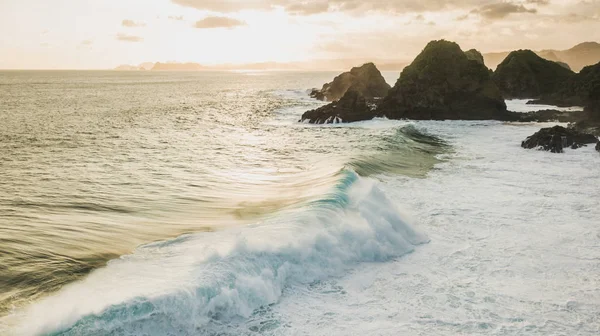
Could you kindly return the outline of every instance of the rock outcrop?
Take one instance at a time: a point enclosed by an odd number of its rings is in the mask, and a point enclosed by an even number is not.
[[[429,120],[460,119],[469,120],[506,119],[506,105],[500,91],[491,78],[489,70],[478,61],[469,59],[456,43],[443,40],[430,42],[411,64],[404,69],[395,85],[381,102],[377,110],[377,115],[387,117],[391,119],[412,119]]]
[[[385,96],[390,88],[380,72],[373,63],[367,63],[359,67],[352,68],[349,72],[345,72],[334,78],[333,82],[324,84],[321,90],[315,89],[310,93],[311,97],[326,101],[336,101],[343,97],[347,90],[351,87],[360,93],[367,99],[371,99]]]
[[[375,115],[372,106],[362,94],[362,93],[351,88],[344,95],[340,100],[328,104],[314,110],[305,112],[302,116],[300,122],[306,122],[314,124],[326,124],[335,123],[352,122],[372,119]]]
[[[515,119],[506,119],[506,121],[531,122],[554,122],[575,123],[580,122],[587,118],[587,113],[583,111],[570,111],[548,110],[539,110],[539,111],[523,113],[514,113]]]
[[[598,139],[594,135],[578,132],[578,131],[560,126],[556,126],[549,128],[543,128],[522,142],[521,146],[527,149],[538,148],[555,153],[562,153],[564,148],[570,147],[575,149],[591,143],[597,143]]]
[[[561,86],[575,75],[572,71],[562,66],[555,62],[544,59],[529,50],[518,50],[510,53],[503,62],[499,64],[493,75],[493,79],[502,92],[505,98],[538,98],[544,95],[551,94],[559,90]]]
[[[590,115],[590,119],[598,119],[600,122],[600,63],[585,67],[582,71],[561,84],[559,89],[552,93],[544,95],[539,99],[530,103],[538,103],[561,106],[584,106]]]
[[[596,143],[595,150],[599,152],[600,152],[600,141]]]
[[[480,52],[475,49],[471,49],[467,51],[466,50],[465,54],[469,60],[473,60],[478,62],[483,65],[485,65],[483,56]]]

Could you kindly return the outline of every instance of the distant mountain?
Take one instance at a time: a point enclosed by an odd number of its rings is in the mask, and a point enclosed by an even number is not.
[[[560,51],[556,53],[560,60],[561,61],[569,64],[572,69],[573,70],[578,72],[586,66],[595,64],[600,62],[600,44],[595,42],[584,42],[568,50],[564,51]]]
[[[120,65],[113,70],[128,71],[150,70],[157,71],[229,71],[238,70],[261,71],[267,70],[290,71],[330,71],[346,69],[358,64],[373,62],[383,71],[400,71],[409,63],[405,62],[392,60],[349,59],[337,59],[333,60],[313,60],[297,62],[263,62],[240,64],[229,64],[203,65],[196,63],[182,63],[172,62],[160,63],[147,62],[139,65]]]
[[[133,65],[121,65],[117,67],[113,70],[122,71],[134,71],[147,70],[143,68],[144,67]]]
[[[150,69],[153,71],[198,71],[205,70],[205,67],[197,63],[164,63],[158,62]]]
[[[579,72],[583,67],[600,62],[600,43],[594,42],[583,42],[567,50],[545,50],[535,51],[539,56],[548,60],[565,63],[575,72]],[[498,52],[496,53],[486,53],[484,56],[486,66],[494,70],[508,55],[511,52]]]
[[[201,65],[197,63],[181,63],[173,62],[159,63],[148,62],[137,65],[120,65],[115,70],[129,71],[142,70],[167,71],[219,71],[240,70],[261,71],[268,70],[291,71],[331,71],[344,70],[359,64],[373,62],[380,71],[400,71],[412,61],[405,59],[342,58],[340,59],[321,59],[292,62],[262,62],[239,64],[229,64]],[[554,61],[578,73],[586,65],[592,65],[600,62],[600,43],[592,42],[583,42],[567,50],[548,50],[533,51],[540,56],[548,60]],[[507,57],[510,51],[483,54],[486,66],[493,70]]]
[[[145,70],[150,70],[154,67],[155,63],[153,62],[146,62],[139,65],[139,68]]]

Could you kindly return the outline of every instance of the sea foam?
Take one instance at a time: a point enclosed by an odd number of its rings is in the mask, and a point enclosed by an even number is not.
[[[257,309],[278,302],[286,288],[307,285],[329,278],[343,275],[358,263],[387,261],[412,251],[416,245],[428,242],[428,238],[410,225],[405,217],[380,189],[376,181],[360,177],[352,171],[343,171],[339,182],[334,191],[324,198],[296,211],[290,211],[251,226],[215,232],[186,235],[173,240],[148,244],[92,273],[84,280],[66,287],[56,294],[38,302],[14,316],[18,322],[15,331],[18,335],[63,334],[67,335],[105,333],[130,334],[210,334],[215,326],[223,327],[249,317]]]

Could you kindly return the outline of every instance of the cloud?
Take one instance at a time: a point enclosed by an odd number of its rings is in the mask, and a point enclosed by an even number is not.
[[[225,28],[232,28],[240,26],[245,26],[246,24],[245,22],[237,19],[232,18],[215,16],[210,16],[212,17],[207,17],[203,19],[196,22],[194,26],[196,28],[202,29]]]
[[[169,19],[178,21],[182,21],[184,20],[184,16],[168,16]]]
[[[506,2],[497,3],[485,5],[479,8],[472,11],[471,13],[478,14],[483,17],[487,19],[493,20],[502,19],[506,17],[511,14],[518,13],[528,13],[533,14],[537,13],[537,10],[533,8],[530,9],[521,4],[517,4]]]
[[[363,14],[370,11],[376,12],[395,13],[402,13],[432,11],[441,11],[445,9],[470,8],[488,3],[490,0],[457,0],[450,2],[443,0],[381,0],[375,1],[353,0],[313,0],[309,1],[287,0],[170,0],[174,3],[186,7],[222,13],[227,13],[236,12],[244,10],[269,10],[277,8],[283,8],[286,12],[296,15],[311,15],[329,12],[341,12],[358,13]]]
[[[500,20],[516,14],[536,14],[539,8],[544,8],[546,12],[560,11],[568,13],[575,12],[580,15],[595,17],[600,10],[598,5],[600,0],[461,0],[375,0],[370,1],[360,0],[170,0],[171,2],[184,7],[194,8],[199,10],[226,14],[249,10],[267,11],[280,9],[291,15],[304,16],[335,12],[358,16],[363,16],[369,13],[377,13],[387,15],[393,15],[416,14],[429,12],[462,11],[469,14],[456,17],[456,21],[479,17],[489,20]]]
[[[325,1],[316,1],[318,2],[304,3],[300,2],[291,4],[285,7],[286,11],[292,14],[299,15],[310,15],[323,13],[329,11],[330,7],[329,3]]]
[[[170,0],[174,3],[181,6],[195,8],[201,10],[206,10],[223,13],[235,12],[248,9],[267,10],[272,8],[271,3],[273,1],[263,0]]]
[[[125,27],[142,27],[146,26],[146,24],[142,22],[136,22],[132,20],[130,20],[126,19],[122,21],[122,26]]]
[[[600,21],[600,18],[596,18],[591,16],[583,15],[572,13],[564,15],[562,15],[557,17],[558,21],[565,23],[580,23],[588,21]]]
[[[548,5],[550,4],[550,0],[526,0],[526,3],[531,4],[533,4],[543,6]]]
[[[129,42],[142,42],[144,39],[142,37],[124,34],[123,33],[119,33],[116,38],[120,41]]]

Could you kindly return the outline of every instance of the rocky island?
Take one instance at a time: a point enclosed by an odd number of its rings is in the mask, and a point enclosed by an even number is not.
[[[387,94],[390,87],[381,74],[381,73],[373,63],[367,63],[359,67],[352,68],[349,72],[345,72],[334,78],[332,82],[324,84],[321,90],[315,89],[311,92],[311,97],[325,101],[336,101],[343,97],[346,92],[351,87],[367,99],[371,99],[383,97]]]
[[[491,78],[491,72],[483,64],[481,54],[474,49],[464,53],[456,43],[443,40],[430,42],[411,64],[404,69],[394,87],[388,91],[384,98],[379,101],[372,101],[373,105],[367,108],[361,103],[358,111],[351,111],[349,101],[361,96],[367,101],[372,95],[366,96],[362,88],[369,85],[351,85],[354,92],[343,105],[333,103],[316,110],[305,113],[300,120],[315,123],[346,122],[371,119],[377,116],[392,119],[442,120],[447,119],[483,120],[487,119],[512,120],[519,118],[506,110],[506,105],[500,91]],[[330,92],[336,82],[348,75],[341,74],[330,84],[326,84],[321,92]]]
[[[384,91],[383,77],[373,64],[369,63],[336,77],[333,82],[324,85],[322,90],[313,90],[313,96],[321,99],[334,101],[317,109],[305,112],[299,121],[317,124],[352,122],[381,117],[392,119],[437,120],[495,120],[511,122],[542,122],[555,121],[571,123],[568,129],[560,126],[541,130],[521,143],[524,148],[540,148],[560,154],[567,147],[577,148],[598,141],[594,135],[600,135],[600,63],[584,68],[580,73],[576,74],[563,65],[542,58],[530,50],[521,50],[510,53],[494,72],[485,67],[481,53],[473,49],[463,52],[457,43],[440,40],[430,42],[408,67],[404,69],[393,88]],[[585,111],[570,111],[544,110],[526,113],[508,112],[504,98],[536,98],[535,102],[561,106],[585,106]],[[373,99],[385,91],[383,99]],[[368,88],[381,88],[376,91]],[[600,150],[600,144],[595,147]]]
[[[478,60],[469,58],[456,43],[443,40],[430,42],[411,64],[404,69],[395,85],[377,108],[377,115],[393,119],[414,119],[427,120],[462,119],[466,120],[507,119],[506,106],[500,90],[491,78],[490,71]]]
[[[499,64],[492,77],[494,81],[500,89],[504,97],[508,99],[515,98],[535,98],[555,92],[575,75],[575,73],[555,62],[544,59],[539,56],[530,50],[519,50],[510,53],[503,62]]]

